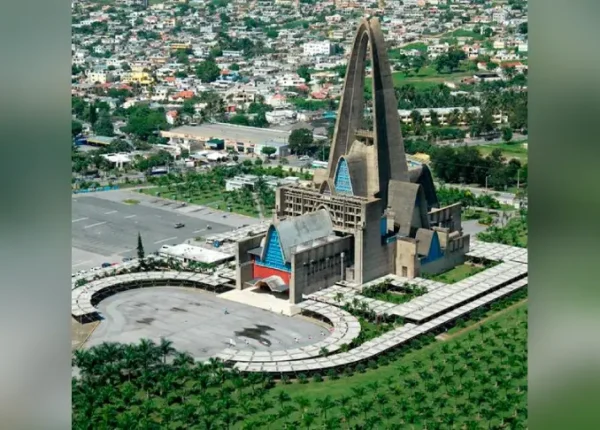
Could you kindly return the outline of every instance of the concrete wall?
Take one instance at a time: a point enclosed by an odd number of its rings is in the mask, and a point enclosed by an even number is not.
[[[259,246],[260,246],[261,241],[267,234],[261,234],[261,235],[249,237],[247,239],[243,239],[237,242],[236,253],[236,289],[243,289],[244,283],[253,280],[253,266],[251,263],[251,257],[248,253],[248,251]]]
[[[409,238],[398,238],[396,245],[395,274],[399,276],[404,276],[411,278],[418,276],[419,268],[419,263],[417,257],[417,243],[415,239]]]
[[[455,239],[453,239],[448,242],[443,258],[436,260],[420,266],[419,273],[424,273],[433,275],[447,271],[455,267],[456,266],[464,263],[466,259],[466,255],[469,251],[470,243],[470,235],[466,235]]]
[[[456,203],[456,204],[433,210],[428,214],[430,223],[435,223],[442,227],[449,228],[451,232],[454,231],[460,231],[462,227],[461,222],[461,215],[462,207],[461,203]]]
[[[381,240],[381,229],[380,224],[383,213],[382,200],[377,200],[364,204],[365,223],[365,227],[355,235],[355,282],[364,283],[394,272],[395,267],[396,241],[383,246]]]
[[[340,237],[338,240],[311,248],[292,255],[292,276],[290,282],[290,301],[293,305],[302,301],[302,294],[309,294],[330,286],[342,279],[342,260],[340,255],[343,251],[346,254],[343,260],[346,267],[349,262],[348,255],[352,245],[352,237]]]

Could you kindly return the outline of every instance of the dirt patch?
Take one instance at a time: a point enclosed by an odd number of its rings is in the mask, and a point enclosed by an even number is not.
[[[148,318],[144,318],[140,320],[138,320],[135,322],[142,324],[150,325],[155,319],[150,317]]]
[[[93,332],[99,324],[99,321],[94,322],[85,324],[82,324],[73,318],[72,317],[71,324],[71,330],[72,348],[72,352],[82,347],[89,338]]]

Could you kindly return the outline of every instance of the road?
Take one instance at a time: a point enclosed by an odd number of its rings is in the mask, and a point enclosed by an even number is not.
[[[258,219],[231,214],[200,206],[191,205],[183,207],[176,203],[129,191],[108,191],[74,196],[72,200],[72,261],[73,271],[84,270],[100,265],[104,262],[121,262],[123,257],[132,257],[136,256],[137,234],[141,234],[146,254],[156,251],[164,244],[178,244],[193,238],[232,230],[241,225],[259,223]],[[122,201],[129,199],[139,200],[139,204],[127,204]],[[185,227],[177,229],[173,226],[177,223],[183,223]],[[211,229],[206,229],[209,224]]]

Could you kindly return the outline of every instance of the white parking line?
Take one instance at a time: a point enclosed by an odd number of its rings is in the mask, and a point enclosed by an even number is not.
[[[204,229],[200,229],[200,230],[193,231],[193,233],[199,233],[204,231],[208,229],[205,228]]]
[[[112,214],[117,212],[119,211],[114,210],[112,211],[106,212],[103,214],[109,215],[107,214]]]
[[[168,238],[154,242],[154,244],[158,244],[164,242],[172,240],[177,239],[177,237],[171,237],[169,238]]]
[[[130,215],[128,216],[123,217],[125,218],[132,218],[137,216],[135,215]]]
[[[72,267],[76,267],[90,262],[93,260],[87,260],[85,261],[74,264],[72,264]]]
[[[77,219],[73,220],[72,219],[72,223],[78,222],[83,220],[87,220],[88,218],[86,217],[84,217],[82,218]]]
[[[94,227],[101,225],[106,224],[106,222],[101,222],[97,223],[83,227],[86,229]]]

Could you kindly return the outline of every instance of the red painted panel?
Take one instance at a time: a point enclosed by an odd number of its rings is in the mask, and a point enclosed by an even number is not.
[[[290,281],[291,273],[271,268],[266,267],[253,263],[253,278],[257,279],[258,278],[265,278],[273,275],[278,276],[288,285]]]

